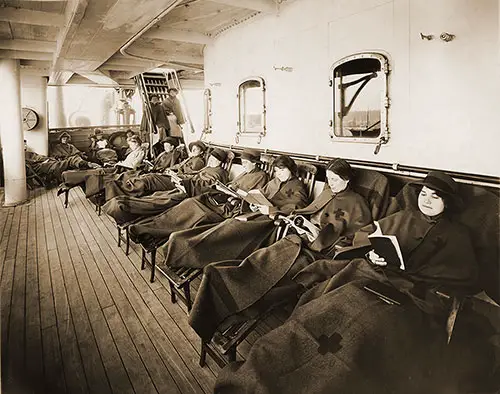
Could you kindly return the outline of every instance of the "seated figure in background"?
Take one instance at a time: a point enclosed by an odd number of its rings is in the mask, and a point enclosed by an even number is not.
[[[118,156],[117,152],[113,149],[109,143],[108,139],[104,136],[102,130],[96,128],[94,134],[90,136],[91,144],[89,148],[89,157],[93,160],[103,165],[108,164],[114,165],[118,160]]]
[[[51,156],[57,159],[62,159],[76,155],[83,155],[83,153],[70,143],[71,137],[69,133],[63,132],[59,137],[59,143],[55,145],[52,149]]]
[[[131,136],[127,141],[130,151],[125,159],[112,165],[109,165],[104,168],[95,168],[100,165],[93,165],[94,170],[80,171],[66,171],[62,174],[63,182],[59,187],[58,196],[71,188],[80,185],[84,188],[87,197],[93,196],[104,190],[106,182],[113,179],[113,177],[124,171],[131,170],[135,170],[143,161],[145,154],[143,147],[141,146],[142,142],[138,136]]]
[[[156,158],[153,163],[145,163],[150,166],[139,173],[132,171],[127,171],[114,179],[109,181],[105,186],[106,201],[118,195],[132,195],[139,196],[146,191],[142,188],[137,186],[141,184],[143,178],[149,173],[161,173],[170,168],[175,168],[174,166],[179,162],[181,155],[181,151],[176,149],[178,143],[177,139],[170,137],[166,137],[162,142],[164,149]]]
[[[174,231],[189,229],[197,226],[217,223],[241,213],[241,201],[215,190],[211,190],[205,193],[184,200],[179,204],[151,218],[143,220],[136,224],[133,231],[137,240],[157,243],[168,238]],[[260,153],[247,148],[241,155],[241,159],[244,171],[226,186],[234,190],[248,191],[255,188],[263,187],[268,182],[268,175],[258,167]]]
[[[195,174],[190,176],[176,177],[176,181],[171,181],[173,187],[160,192],[156,192],[149,196],[138,198],[126,196],[117,196],[108,201],[103,207],[104,212],[113,217],[118,225],[141,217],[152,216],[162,212],[167,209],[179,203],[186,198],[198,195],[211,189],[212,185],[218,181],[224,183],[228,181],[228,172],[220,166],[226,159],[226,151],[215,147],[210,153],[207,166]]]
[[[441,172],[430,172],[423,182],[415,183],[420,189],[418,205],[390,215],[356,233],[353,244],[358,247],[338,253],[338,260],[318,260],[298,272],[292,279],[301,295],[291,317],[281,326],[273,330],[256,341],[245,362],[232,363],[221,371],[216,384],[215,393],[272,392],[303,393],[307,392],[322,393],[340,392],[365,393],[421,393],[464,392],[459,389],[461,382],[449,375],[459,358],[446,357],[448,348],[445,327],[453,295],[467,293],[476,287],[477,265],[468,229],[452,219],[451,213],[459,208],[461,200],[458,194],[458,186],[452,178]],[[378,227],[381,234],[397,236],[404,262],[404,269],[398,264],[390,266],[383,256],[371,252],[364,257],[365,252],[372,249],[367,236]]]
[[[136,176],[129,176],[125,179],[119,178],[117,182],[110,182],[105,185],[105,198],[107,201],[115,197],[120,196],[142,197],[153,193],[157,191],[166,191],[175,189],[175,185],[171,179],[173,174],[178,177],[186,179],[196,174],[205,166],[205,162],[202,156],[206,149],[206,147],[200,140],[189,144],[190,153],[188,158],[177,164],[167,167],[161,170],[162,165],[169,165],[175,158],[176,162],[179,158],[179,151],[172,150],[155,161],[155,165],[159,170],[143,174],[133,174]],[[169,137],[165,140],[164,147],[170,150],[177,142],[176,138]]]

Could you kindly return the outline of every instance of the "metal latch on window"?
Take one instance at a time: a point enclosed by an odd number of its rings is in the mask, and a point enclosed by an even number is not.
[[[388,142],[388,138],[386,136],[382,136],[379,140],[375,148],[374,153],[375,155],[379,153],[380,149],[382,144],[387,144]]]

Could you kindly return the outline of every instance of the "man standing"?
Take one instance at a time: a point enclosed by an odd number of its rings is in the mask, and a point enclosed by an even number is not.
[[[169,121],[171,122],[171,126],[170,135],[173,137],[177,137],[182,138],[182,132],[181,125],[185,123],[185,119],[183,115],[182,108],[179,100],[177,97],[178,89],[174,88],[169,88],[167,91],[168,95],[166,99],[161,103],[168,117]]]

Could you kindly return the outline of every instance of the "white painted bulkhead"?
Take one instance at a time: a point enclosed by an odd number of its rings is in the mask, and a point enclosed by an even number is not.
[[[333,0],[297,0],[284,2],[278,15],[260,15],[219,35],[214,42],[205,48],[205,85],[212,90],[213,132],[208,139],[214,142],[234,145],[237,128],[237,89],[240,82],[250,76],[262,76],[266,82],[267,134],[259,145],[253,137],[242,137],[238,145],[326,156],[331,156],[487,175],[500,176],[498,153],[500,144],[500,64],[499,5],[497,0]],[[390,101],[389,122],[390,141],[374,154],[375,144],[332,141],[329,135],[329,122],[331,118],[332,92],[329,83],[331,64],[344,57],[362,51],[377,51],[387,54],[391,69],[389,80]],[[438,36],[445,31],[457,37],[451,42],[443,42]],[[421,40],[420,33],[434,35],[434,41]],[[272,67],[292,67],[292,72],[276,70]]]

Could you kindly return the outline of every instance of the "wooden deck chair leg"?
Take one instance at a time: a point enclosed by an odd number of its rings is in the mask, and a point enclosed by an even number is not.
[[[233,362],[236,361],[236,346],[234,345],[228,350],[227,357],[229,362]]]
[[[171,301],[172,303],[176,303],[176,290],[174,284],[171,282],[169,282],[170,289],[171,295]]]
[[[68,206],[69,190],[68,188],[66,191],[65,189],[64,196],[64,208],[67,208]]]
[[[150,282],[153,283],[154,281],[155,276],[156,260],[156,248],[153,248],[151,251],[151,275]]]
[[[207,347],[207,343],[202,339],[201,343],[201,347],[199,363],[200,367],[204,367],[206,363]]]
[[[191,308],[192,308],[192,304],[190,290],[190,282],[186,282],[183,286],[184,294],[185,294],[186,304],[188,312],[190,312]]]
[[[120,247],[121,247],[121,229],[118,225],[117,230],[117,246]]]
[[[126,234],[126,249],[125,253],[127,257],[128,256],[130,248],[130,238],[129,227],[127,226],[125,230]]]
[[[146,252],[144,248],[142,248],[141,266],[141,270],[144,270],[145,269],[146,261]]]

